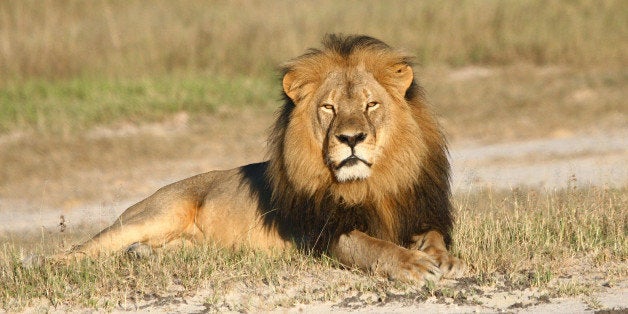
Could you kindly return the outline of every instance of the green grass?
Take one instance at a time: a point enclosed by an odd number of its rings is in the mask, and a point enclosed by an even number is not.
[[[454,201],[459,209],[453,251],[470,264],[465,283],[450,288],[439,284],[418,288],[411,284],[401,284],[355,271],[339,269],[338,264],[326,258],[316,258],[293,251],[272,255],[247,249],[231,250],[208,246],[186,247],[159,252],[151,258],[137,259],[120,254],[65,264],[48,263],[36,268],[21,268],[21,247],[35,246],[39,252],[61,251],[54,243],[63,243],[70,236],[59,233],[36,240],[16,237],[0,248],[0,308],[19,311],[26,306],[54,306],[58,308],[128,308],[160,300],[167,302],[173,298],[188,298],[200,292],[204,295],[208,309],[249,311],[322,301],[338,302],[355,293],[372,293],[383,298],[403,298],[407,301],[425,300],[428,296],[452,297],[471,300],[480,286],[500,284],[509,289],[537,288],[548,291],[552,296],[568,296],[589,294],[595,290],[591,283],[593,273],[602,273],[606,281],[625,280],[628,276],[625,264],[628,258],[628,214],[624,211],[627,203],[626,189],[572,188],[565,190],[544,192],[515,190],[508,192],[483,191],[477,194],[455,196]],[[229,299],[229,293],[234,292],[244,296],[245,301]],[[568,282],[559,278],[571,278]]]
[[[222,78],[213,76],[198,75],[193,77],[169,76],[131,80],[85,79],[76,79],[68,81],[54,81],[36,80],[10,85],[0,89],[0,132],[7,132],[11,130],[32,129],[42,132],[68,132],[85,129],[95,125],[106,125],[123,120],[137,123],[144,122],[157,121],[177,112],[212,113],[219,107],[231,107],[240,108],[248,106],[263,108],[279,97],[279,92],[271,77],[265,79],[241,77]]]

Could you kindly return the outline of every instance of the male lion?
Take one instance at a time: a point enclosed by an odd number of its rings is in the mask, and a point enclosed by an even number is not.
[[[452,212],[450,201],[449,166],[445,141],[436,122],[426,108],[422,88],[416,83],[408,56],[371,37],[328,35],[323,39],[324,49],[312,49],[283,66],[283,88],[285,100],[269,138],[269,161],[244,166],[230,170],[205,173],[165,186],[149,197],[130,207],[111,225],[86,242],[73,248],[65,257],[91,255],[134,247],[160,247],[175,240],[186,239],[194,242],[211,241],[224,246],[246,246],[273,250],[293,247],[318,254],[329,254],[342,263],[400,280],[435,281],[443,275],[453,276],[462,273],[464,264],[446,251],[451,242]]]

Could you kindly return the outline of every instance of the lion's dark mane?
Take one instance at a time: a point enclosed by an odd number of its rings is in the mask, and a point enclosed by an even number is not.
[[[331,194],[330,187],[322,187],[311,196],[295,189],[286,176],[287,172],[283,163],[283,144],[285,140],[286,130],[295,106],[292,100],[284,94],[284,104],[280,110],[269,138],[269,149],[270,161],[246,166],[242,168],[243,175],[251,189],[251,193],[258,198],[265,225],[270,228],[275,227],[283,238],[294,241],[302,249],[319,253],[325,252],[332,243],[341,235],[357,229],[367,234],[405,246],[410,245],[412,236],[431,230],[442,232],[447,246],[451,245],[451,232],[453,224],[449,179],[450,166],[447,157],[447,148],[442,134],[437,130],[427,137],[424,145],[426,149],[416,161],[421,167],[413,184],[388,200],[394,204],[394,213],[392,218],[384,218],[378,209],[380,205],[369,199],[358,205],[347,204]],[[345,57],[360,49],[377,49],[385,52],[393,50],[387,45],[376,39],[366,36],[348,36],[328,35],[323,43],[326,50],[332,50]],[[405,99],[416,115],[426,115],[423,89],[414,81],[405,94]],[[323,50],[310,49],[302,58],[322,53]],[[391,234],[383,225],[394,225],[395,232]],[[410,66],[410,60],[403,60]],[[290,70],[284,67],[284,73]],[[421,122],[424,117],[416,121]]]

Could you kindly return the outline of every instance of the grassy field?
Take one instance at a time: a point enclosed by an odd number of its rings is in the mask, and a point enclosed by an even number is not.
[[[625,22],[628,18],[628,4],[622,0],[594,1],[481,1],[475,0],[427,2],[399,1],[394,4],[378,1],[324,1],[295,3],[290,1],[209,1],[189,0],[174,2],[163,0],[146,5],[140,1],[30,1],[3,1],[0,5],[0,72],[4,73],[3,80],[25,79],[34,77],[67,78],[86,75],[114,77],[169,73],[179,71],[208,71],[212,73],[255,75],[266,73],[279,63],[302,52],[305,47],[317,45],[323,34],[331,32],[364,33],[383,38],[395,46],[403,47],[416,56],[419,64],[509,64],[515,62],[526,62],[538,64],[569,64],[584,66],[604,64],[625,65],[626,31]]]
[[[384,295],[396,291],[411,298],[424,298],[435,295],[472,299],[471,288],[505,283],[507,289],[537,288],[546,290],[551,297],[587,294],[594,291],[593,275],[611,284],[628,276],[628,268],[625,263],[628,258],[628,216],[625,211],[628,201],[626,190],[586,189],[571,188],[564,191],[545,193],[532,190],[514,190],[508,193],[488,191],[469,195],[458,195],[454,201],[458,209],[453,251],[471,265],[465,283],[455,287],[429,286],[422,288],[365,275],[358,271],[343,271],[332,260],[315,258],[295,252],[288,252],[273,256],[246,249],[231,251],[210,246],[192,247],[160,252],[151,258],[137,260],[131,256],[118,255],[68,264],[46,264],[40,268],[24,269],[20,265],[24,247],[35,248],[35,252],[46,253],[62,250],[61,244],[76,242],[77,234],[55,232],[53,236],[37,237],[4,244],[0,253],[0,309],[17,310],[42,302],[56,306],[112,308],[116,307],[131,308],[147,299],[166,299],[176,296],[191,296],[199,290],[207,289],[211,292],[206,301],[214,309],[221,309],[229,302],[227,294],[235,289],[247,291],[261,300],[272,298],[259,304],[234,303],[232,310],[271,309],[277,307],[319,301],[340,301],[348,289]]]
[[[218,105],[263,106],[278,98],[273,70],[282,62],[300,54],[308,47],[317,46],[323,34],[331,32],[366,33],[380,38],[409,52],[422,67],[446,66],[454,68],[475,65],[491,67],[524,64],[540,67],[568,68],[569,89],[598,87],[615,89],[626,84],[626,65],[628,5],[625,1],[450,1],[428,2],[401,1],[391,5],[385,2],[368,2],[212,1],[185,0],[180,2],[156,1],[150,5],[137,1],[1,1],[0,7],[0,134],[16,130],[38,130],[43,132],[74,132],[96,124],[109,124],[122,120],[157,120],[182,110],[197,114],[211,113]],[[469,107],[467,94],[458,90],[441,90],[448,87],[436,86],[432,95],[444,112]],[[540,102],[535,98],[512,101],[509,91],[487,90],[484,94],[496,95],[477,116],[500,106],[495,101],[506,102],[506,112]],[[527,83],[515,96],[534,97],[534,91],[552,83],[541,80]],[[617,96],[601,94],[601,106],[617,107]],[[516,72],[506,78],[517,84]],[[559,97],[566,88],[558,88]],[[475,103],[486,103],[487,99],[481,99]],[[583,116],[591,116],[585,109]]]
[[[18,84],[11,84],[0,91],[0,132],[6,133],[17,130],[32,130],[41,134],[50,133],[67,136],[91,127],[123,121],[135,123],[158,121],[178,112],[190,112],[201,115],[213,114],[218,107],[227,107],[236,108],[245,106],[268,107],[273,95],[278,95],[271,78],[249,78],[242,76],[226,78],[204,75],[192,76],[163,76],[152,78],[116,80],[80,79],[57,81],[39,80]]]
[[[371,1],[154,1],[68,1],[0,0],[0,166],[0,211],[14,211],[7,201],[25,202],[33,212],[42,208],[65,209],[111,201],[115,203],[147,195],[167,179],[262,158],[265,135],[281,93],[275,70],[280,63],[318,44],[325,32],[368,33],[416,56],[417,74],[451,142],[500,142],[534,138],[559,137],[626,129],[628,10],[627,1],[400,1],[392,3]],[[98,231],[92,226],[72,226],[67,230],[48,230],[37,234],[0,231],[0,310],[18,311],[29,305],[45,311],[50,304],[65,309],[77,307],[139,310],[147,302],[165,303],[200,295],[209,310],[252,311],[296,304],[343,300],[349,291],[374,294],[376,299],[423,300],[431,295],[471,304],[480,286],[498,286],[508,289],[542,288],[550,296],[589,295],[595,291],[592,277],[610,284],[628,279],[628,239],[627,188],[611,189],[591,187],[549,191],[524,188],[454,194],[457,216],[454,252],[472,265],[466,277],[455,286],[414,287],[342,268],[328,258],[319,259],[293,252],[272,256],[246,249],[235,251],[206,246],[159,253],[152,258],[139,260],[122,254],[68,265],[48,264],[31,270],[19,266],[24,254],[58,252]],[[229,295],[237,290],[249,300],[238,303]],[[177,163],[197,164],[181,170]]]
[[[593,128],[609,128],[625,127],[625,86],[628,82],[628,77],[623,69],[597,69],[584,72],[570,68],[552,68],[515,65],[503,67],[464,68],[460,70],[436,66],[419,69],[417,76],[426,89],[434,109],[452,138],[470,138],[494,140],[506,140],[530,137],[541,137],[560,130],[587,131]],[[278,79],[270,73],[264,77],[219,77],[208,75],[163,76],[120,80],[80,79],[54,81],[40,80],[10,85],[0,89],[0,136],[17,132],[33,132],[40,136],[69,138],[80,136],[84,131],[97,126],[114,127],[122,123],[138,124],[164,121],[178,113],[185,112],[195,117],[211,116],[221,109],[234,110],[252,108],[272,113],[279,105],[280,84]],[[484,76],[458,79],[458,75],[473,72],[485,73]],[[497,134],[496,129],[504,131]]]

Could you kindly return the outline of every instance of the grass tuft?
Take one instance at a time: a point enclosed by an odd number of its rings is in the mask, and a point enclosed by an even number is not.
[[[628,214],[625,210],[627,198],[625,189],[618,190],[597,188],[578,189],[572,188],[565,191],[551,191],[544,193],[532,190],[515,189],[508,193],[496,193],[488,191],[457,198],[459,210],[456,234],[456,247],[463,258],[472,264],[471,275],[481,278],[491,278],[494,273],[508,274],[512,280],[521,282],[525,286],[544,287],[555,278],[578,270],[587,271],[587,267],[595,268],[595,265],[626,262],[628,255]]]

